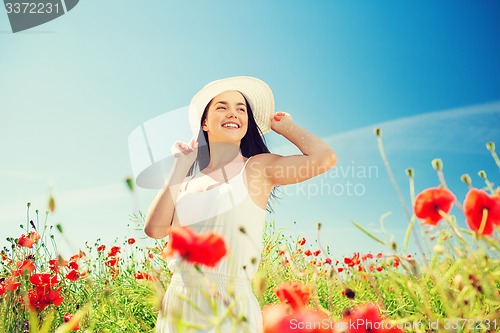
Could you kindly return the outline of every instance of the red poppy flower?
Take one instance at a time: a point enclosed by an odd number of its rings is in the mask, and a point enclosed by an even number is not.
[[[335,325],[331,319],[323,312],[312,309],[301,308],[297,310],[293,311],[287,306],[281,304],[279,305],[267,305],[263,310],[263,320],[264,328],[263,333],[333,333]]]
[[[304,251],[304,255],[309,256],[313,255],[312,254],[311,250],[310,249],[306,249],[308,250]]]
[[[115,257],[112,257],[106,261],[105,264],[107,266],[113,267],[114,266],[117,264],[117,260],[119,260]]]
[[[342,321],[346,325],[341,325],[347,328],[346,333],[367,333],[372,332],[381,333],[392,332],[396,333],[403,332],[402,330],[391,326],[388,322],[384,322],[384,318],[381,316],[379,308],[375,304],[370,302],[358,306],[351,311],[349,311],[344,317]]]
[[[64,315],[64,322],[68,322],[71,321],[74,316],[74,315],[71,314],[67,312]],[[79,322],[77,321],[72,327],[71,329],[74,330],[78,330],[79,328]]]
[[[78,270],[79,266],[77,262],[73,261],[70,261],[67,266],[69,269]]]
[[[326,258],[324,262],[326,264],[332,265],[332,259],[330,258]]]
[[[361,262],[359,257],[360,255],[359,253],[355,253],[351,258],[348,257],[344,258],[344,262],[348,267],[352,267],[356,265],[359,265],[360,263]]]
[[[275,293],[280,300],[283,304],[288,304],[294,309],[301,308],[305,306],[308,302],[310,298],[311,294],[311,290],[309,286],[302,283],[298,281],[287,281],[282,283],[275,288]]]
[[[143,272],[136,272],[138,273],[134,273],[134,278],[137,280],[145,280],[154,281],[155,279],[150,274]]]
[[[314,257],[315,256],[318,256],[321,252],[321,250],[319,249],[313,252]]]
[[[78,271],[74,269],[73,269],[66,274],[66,278],[71,281],[77,281],[79,279],[80,275]]]
[[[80,252],[70,257],[69,260],[70,262],[75,261],[76,261],[81,258],[86,256],[85,252],[81,251]]]
[[[131,245],[135,243],[136,242],[134,238],[129,238],[127,241],[129,245]]]
[[[494,231],[494,225],[500,225],[500,194],[488,195],[484,190],[472,189],[467,194],[464,203],[464,213],[466,217],[466,221],[469,228],[474,231],[487,235],[491,235]],[[486,214],[483,230],[481,230],[481,224],[483,220],[483,214]]]
[[[32,284],[37,285],[44,285],[48,286],[57,284],[59,281],[57,275],[55,275],[51,276],[50,274],[46,273],[41,273],[39,274],[35,274],[31,275],[29,279]]]
[[[340,273],[344,271],[344,268],[340,267],[338,269],[337,267],[337,272]]]
[[[20,286],[20,282],[17,281],[16,278],[12,277],[13,278],[10,278],[4,282],[4,286],[5,290],[11,290],[11,291],[15,290]]]
[[[182,228],[173,228],[171,232],[169,241],[166,249],[163,253],[167,256],[177,253],[185,260],[192,263],[204,265],[210,267],[214,267],[226,255],[227,251],[226,245],[223,238],[216,233],[210,232],[202,234],[198,234],[189,228],[184,227]]]
[[[6,289],[4,285],[4,282],[0,282],[0,296],[2,296],[6,291]]]
[[[40,235],[36,232],[32,231],[27,235],[22,234],[17,243],[18,246],[23,247],[33,248],[33,245],[40,239]]]
[[[29,274],[35,270],[35,267],[32,261],[30,260],[24,260],[22,261],[17,261],[16,264],[17,269],[14,272],[13,270],[13,275],[16,276],[22,275],[25,272]]]
[[[28,296],[30,309],[33,311],[42,312],[48,305],[52,304],[58,307],[62,303],[63,299],[60,294],[62,287],[58,288],[57,290],[53,290],[44,286],[37,286],[33,289],[28,290]]]
[[[59,272],[59,268],[58,259],[53,259],[49,260],[49,268],[52,272],[57,273]]]
[[[373,255],[370,253],[366,254],[362,256],[362,261],[364,261],[368,259],[373,259]]]
[[[120,247],[116,246],[113,246],[108,254],[108,257],[112,257],[117,255],[118,252],[120,252]]]
[[[419,218],[425,220],[425,224],[436,225],[442,218],[441,212],[448,214],[450,211],[453,203],[456,199],[452,192],[444,188],[429,188],[418,194],[415,200],[414,207],[415,215]]]
[[[298,241],[298,245],[302,246],[306,243],[306,239],[304,237],[302,238]]]
[[[98,252],[102,252],[105,251],[106,247],[105,245],[100,245],[97,249]]]

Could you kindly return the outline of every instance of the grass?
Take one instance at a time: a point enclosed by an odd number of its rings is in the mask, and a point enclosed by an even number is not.
[[[292,239],[271,223],[267,223],[261,264],[254,281],[254,291],[262,307],[279,302],[274,290],[282,281],[300,281],[310,286],[313,292],[308,306],[321,309],[334,321],[340,320],[347,310],[369,302],[376,302],[384,316],[408,332],[500,332],[500,267],[498,225],[493,235],[485,236],[457,226],[456,220],[464,217],[445,216],[437,227],[424,226],[408,212],[408,230],[406,239],[387,244],[357,223],[361,233],[388,246],[385,253],[358,253],[349,258],[331,258],[327,248],[310,248],[311,240]],[[112,245],[97,242],[78,253],[71,259],[58,257],[53,235],[56,230],[63,232],[61,226],[49,227],[47,218],[40,224],[38,210],[35,221],[20,232],[29,237],[29,232],[35,231],[32,247],[18,245],[20,238],[8,238],[11,246],[2,250],[0,273],[0,332],[70,332],[77,321],[81,332],[153,332],[160,302],[170,280],[171,274],[162,255],[163,243],[158,241],[152,248],[140,248],[127,239],[113,252]],[[35,287],[29,277],[36,273],[50,273],[59,280],[44,287],[57,292],[64,299],[57,306],[53,300],[42,312],[30,308],[30,291]],[[421,242],[430,250],[421,253],[418,259],[404,252],[412,238],[422,248]],[[77,277],[71,280],[66,276],[71,270],[70,262],[77,263]],[[34,270],[20,270],[19,266],[25,259],[33,263]],[[144,216],[140,213],[131,217],[139,226],[144,222]],[[486,189],[493,194],[496,190],[484,174]],[[488,147],[494,159],[499,163],[493,146],[489,142]],[[65,323],[65,314],[75,315],[74,320]],[[436,171],[444,183],[441,169],[436,161]],[[51,258],[56,260],[58,268],[50,265]],[[409,170],[411,186],[413,173]],[[318,224],[318,236],[322,230]],[[381,155],[385,156],[381,145]]]

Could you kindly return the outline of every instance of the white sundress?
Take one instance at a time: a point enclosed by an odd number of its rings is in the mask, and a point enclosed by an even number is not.
[[[262,333],[262,313],[258,302],[252,290],[251,281],[258,269],[262,250],[262,240],[266,211],[255,204],[249,195],[244,178],[244,171],[250,157],[245,163],[241,171],[227,182],[203,192],[188,192],[181,190],[177,200],[173,224],[189,227],[198,233],[212,231],[224,236],[228,252],[215,268],[201,267],[201,273],[193,265],[178,258],[170,259],[167,266],[173,273],[172,279],[163,299],[156,326],[156,333],[227,333],[231,332],[244,333]]]

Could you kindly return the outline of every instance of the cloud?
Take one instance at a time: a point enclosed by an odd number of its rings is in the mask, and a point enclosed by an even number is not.
[[[373,132],[374,128],[381,128],[384,141],[385,148],[394,152],[399,151],[428,151],[451,152],[470,154],[478,154],[488,141],[499,141],[500,137],[500,113],[500,100],[490,103],[426,113],[379,123],[324,138],[331,146],[351,154],[378,154],[375,136]],[[297,149],[292,145],[288,144],[271,149],[282,154],[289,154]]]

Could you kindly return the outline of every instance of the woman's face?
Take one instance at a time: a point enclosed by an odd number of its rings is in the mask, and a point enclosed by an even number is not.
[[[210,142],[228,142],[240,143],[242,138],[245,136],[248,126],[248,116],[246,102],[242,94],[237,91],[227,91],[214,97],[210,105],[205,119],[202,125],[202,129],[207,132],[208,136]]]

